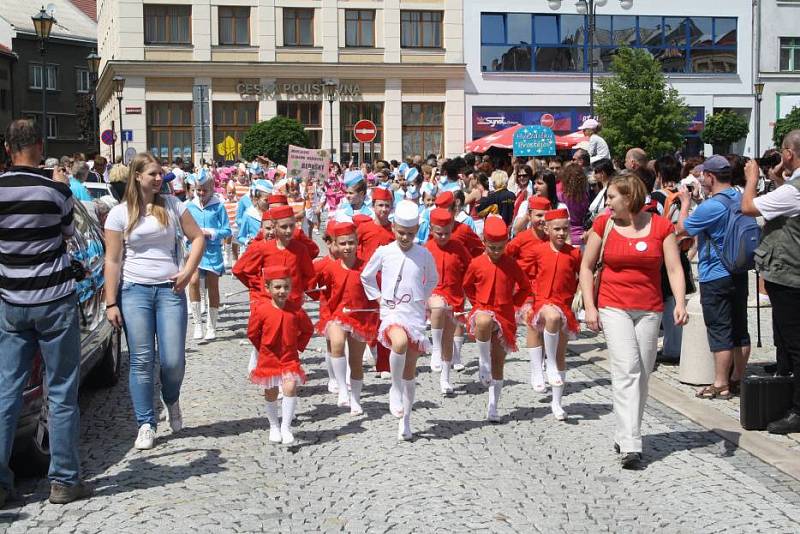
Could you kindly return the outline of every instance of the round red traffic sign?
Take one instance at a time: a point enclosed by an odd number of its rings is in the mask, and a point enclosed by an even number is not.
[[[100,137],[102,142],[107,145],[112,145],[116,142],[117,138],[116,134],[112,129],[107,129],[102,132]]]
[[[377,127],[371,120],[362,119],[355,124],[353,130],[355,139],[363,143],[373,142],[376,137],[377,133]]]
[[[546,113],[541,116],[540,121],[540,125],[549,128],[553,128],[555,121],[553,115],[548,113]]]

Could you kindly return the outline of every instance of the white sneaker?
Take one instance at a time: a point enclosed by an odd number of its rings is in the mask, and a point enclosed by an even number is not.
[[[413,435],[410,427],[406,427],[404,420],[399,421],[398,434],[398,441],[408,441],[412,440]]]
[[[447,397],[452,396],[454,392],[454,389],[452,385],[448,383],[441,383],[440,386],[442,396]]]
[[[203,339],[204,336],[203,327],[202,323],[198,322],[196,322],[194,327],[193,338],[193,339],[198,340]]]
[[[182,413],[178,400],[169,406],[161,399],[166,411],[166,420],[173,432],[179,432],[183,427]]]
[[[432,355],[431,358],[430,366],[431,370],[437,372],[441,371],[442,366],[442,362],[441,355],[435,356]]]
[[[453,365],[453,370],[460,372],[464,370],[466,368],[465,367],[462,363],[458,362],[459,363],[454,362]]]
[[[135,448],[138,450],[145,450],[152,449],[154,445],[155,432],[151,425],[146,423],[142,425],[139,429],[135,444]]]
[[[329,393],[338,393],[339,387],[338,389],[338,384],[335,379],[329,379],[328,382],[328,386],[327,388]]]
[[[391,386],[389,393],[389,400],[390,412],[397,418],[401,418],[403,415],[403,408],[402,401],[403,403],[402,393],[393,386]]]
[[[557,421],[566,421],[567,415],[563,407],[557,404],[551,402],[551,410],[554,416]]]
[[[282,443],[282,437],[281,432],[279,427],[273,427],[271,426],[269,430],[269,437],[268,439],[270,443]]]
[[[497,413],[495,410],[489,410],[487,415],[487,419],[488,421],[493,423],[497,423],[501,422],[501,418]]]
[[[391,373],[387,371],[383,371],[381,372],[380,373],[380,378],[386,380],[391,379]]]
[[[281,437],[281,443],[285,445],[290,444],[294,442],[294,437],[292,433],[289,429],[281,427],[280,431]]]

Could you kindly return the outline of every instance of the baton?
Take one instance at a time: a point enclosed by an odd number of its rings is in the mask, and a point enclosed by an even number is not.
[[[347,314],[352,313],[377,313],[381,311],[379,309],[367,308],[356,309],[344,307],[342,311]],[[467,315],[469,312],[454,312],[454,315],[459,316]],[[449,310],[452,308],[442,307],[433,307],[429,310],[442,309]]]
[[[248,292],[251,288],[246,288],[244,289],[227,293],[225,293],[225,297],[227,298],[244,293]],[[321,287],[309,290],[308,290],[304,293],[309,293],[321,291],[327,289],[326,286],[319,286]]]

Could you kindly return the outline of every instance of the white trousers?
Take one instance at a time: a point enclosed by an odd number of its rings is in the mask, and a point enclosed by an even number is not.
[[[622,452],[642,452],[641,422],[648,395],[648,381],[655,364],[661,313],[613,308],[601,308],[599,314],[608,348],[612,379],[613,409],[616,420],[615,442],[619,445]]]

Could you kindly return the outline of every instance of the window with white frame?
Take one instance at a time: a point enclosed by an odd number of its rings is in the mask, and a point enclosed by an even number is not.
[[[780,37],[780,71],[800,71],[800,37]]]
[[[42,89],[42,64],[29,64],[29,88],[34,89]],[[46,65],[46,71],[47,75],[46,84],[48,90],[57,90],[57,77],[58,69],[57,65]]]
[[[90,75],[88,70],[84,69],[76,69],[76,91],[79,93],[88,93],[90,90]]]
[[[47,122],[48,126],[47,131],[47,135],[48,139],[55,139],[58,134],[58,124],[57,117],[52,115],[47,115]]]

